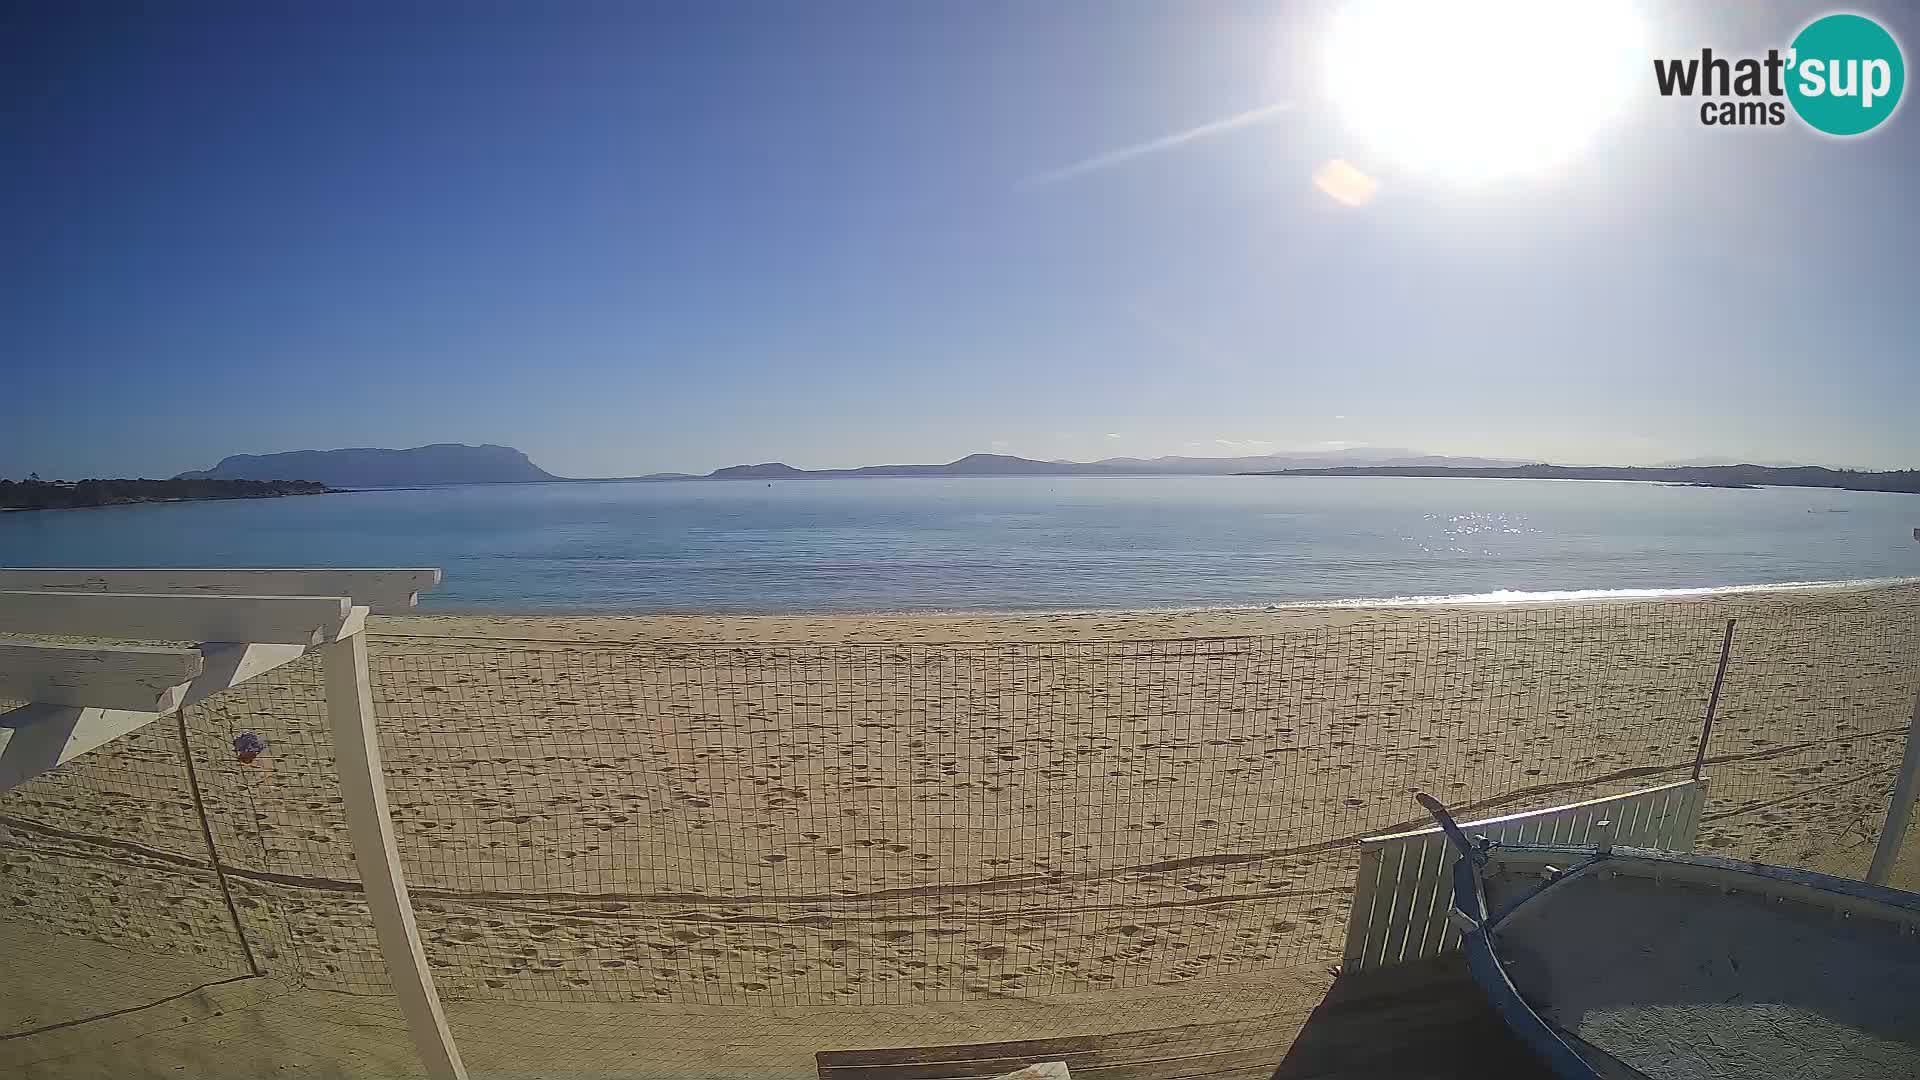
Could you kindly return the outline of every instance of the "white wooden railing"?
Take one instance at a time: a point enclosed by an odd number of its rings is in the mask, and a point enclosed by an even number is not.
[[[441,578],[438,570],[78,570],[0,569],[0,634],[21,636],[0,638],[0,699],[28,702],[0,714],[0,792],[187,706],[318,650],[322,660],[327,709],[356,863],[391,980],[425,1070],[435,1080],[464,1080],[465,1074],[424,957],[390,823],[368,672],[364,627],[367,614],[405,611]],[[111,645],[39,641],[34,635],[108,639]],[[120,644],[128,640],[195,645]]]
[[[1438,826],[1363,840],[1342,964],[1344,972],[1358,972],[1435,956],[1458,949],[1459,934],[1447,917],[1452,891],[1451,869],[1457,853]],[[1590,843],[1594,824],[1605,819],[1613,824],[1613,840],[1620,845],[1692,852],[1706,793],[1706,780],[1689,780],[1595,800],[1460,824],[1464,832],[1507,844],[1584,845]]]

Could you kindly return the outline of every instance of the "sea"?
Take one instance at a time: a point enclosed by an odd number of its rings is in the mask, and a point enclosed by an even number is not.
[[[1920,577],[1920,496],[1801,488],[1723,489],[1641,483],[1434,478],[1209,476],[1165,477],[843,478],[764,481],[580,482],[365,491],[247,501],[178,503],[0,514],[0,567],[441,567],[445,584],[421,599],[424,610],[484,612],[708,612],[1077,611],[1641,597],[1700,590]]]

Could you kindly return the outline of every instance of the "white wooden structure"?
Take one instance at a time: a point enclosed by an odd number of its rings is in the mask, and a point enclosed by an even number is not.
[[[1343,958],[1344,972],[1356,972],[1394,965],[1457,950],[1460,936],[1447,917],[1452,893],[1451,869],[1457,852],[1438,826],[1364,839]],[[1685,852],[1692,852],[1707,791],[1705,779],[1684,781],[1597,800],[1460,824],[1467,836],[1481,835],[1504,843],[1589,845],[1600,841],[1593,827],[1601,821],[1610,822],[1613,844]]]
[[[435,1080],[464,1080],[465,1070],[448,1029],[422,950],[389,819],[368,672],[364,627],[367,614],[403,612],[440,580],[439,570],[74,570],[0,569],[0,636],[0,657],[0,699],[27,703],[0,713],[0,792],[173,712],[315,651],[321,652],[327,708],[354,853],[388,971],[426,1071]],[[78,644],[33,640],[32,635],[103,639],[114,643]],[[129,639],[176,644],[119,644]]]
[[[1876,885],[1885,885],[1900,854],[1916,798],[1920,793],[1920,689],[1917,689],[1901,765],[1898,772],[1881,835],[1877,842],[1866,880]],[[1920,540],[1920,530],[1916,530],[1916,538]]]

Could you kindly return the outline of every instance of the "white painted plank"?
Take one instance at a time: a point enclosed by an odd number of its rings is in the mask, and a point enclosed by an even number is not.
[[[1650,825],[1655,817],[1653,804],[1657,796],[1649,792],[1645,797],[1623,801],[1616,813],[1608,815],[1616,821],[1614,829],[1615,844],[1620,846],[1641,847],[1648,846],[1647,838]]]
[[[0,591],[0,633],[54,635],[197,642],[252,642],[311,645],[336,636],[352,611],[351,601],[343,597],[88,593],[57,591]]]
[[[162,712],[176,704],[185,684],[202,671],[203,663],[199,650],[145,646],[93,646],[10,640],[0,642],[0,699],[107,709]]]
[[[1917,689],[1902,760],[1890,798],[1889,805],[1868,871],[1867,881],[1884,886],[1897,859],[1904,841],[1916,797],[1920,795],[1920,689]],[[1920,531],[1916,531],[1916,538],[1920,540]]]
[[[1641,790],[1623,795],[1613,795],[1545,810],[1527,811],[1484,820],[1460,823],[1460,828],[1471,836],[1477,831],[1491,834],[1490,828],[1501,824],[1520,820],[1551,812],[1563,812],[1583,807],[1614,803],[1620,800],[1652,792],[1684,787],[1697,783],[1691,779]],[[1360,843],[1367,845],[1381,845],[1393,840],[1439,831],[1437,826],[1428,826],[1404,832],[1365,838]]]
[[[1387,956],[1388,942],[1392,929],[1406,919],[1406,876],[1411,868],[1408,864],[1409,845],[1399,845],[1382,852],[1382,876],[1379,891],[1376,895],[1368,937],[1367,967],[1376,968],[1392,963]]]
[[[1347,970],[1365,970],[1440,954],[1458,948],[1459,933],[1445,918],[1451,899],[1452,846],[1436,827],[1362,840],[1360,869],[1343,957]],[[1691,780],[1584,802],[1460,824],[1467,836],[1483,835],[1506,845],[1587,845],[1593,842],[1595,823],[1602,818],[1613,822],[1616,844],[1691,850],[1705,784]]]
[[[155,720],[167,710],[114,710],[41,703],[22,706],[0,714],[0,791],[4,791]],[[203,671],[181,691],[173,705],[189,705],[297,659],[308,651],[304,646],[278,644],[238,643],[203,646]]]
[[[0,568],[0,591],[59,591],[109,593],[180,593],[237,596],[347,596],[378,614],[403,613],[414,605],[418,593],[430,590],[440,582],[439,569],[64,569]]]
[[[1457,855],[1451,843],[1443,837],[1428,837],[1419,849],[1418,872],[1413,881],[1408,928],[1399,961],[1403,963],[1434,955],[1438,950],[1439,926],[1446,921],[1446,913],[1451,903],[1450,870]],[[1444,880],[1448,887],[1441,888]]]
[[[1423,864],[1429,845],[1423,840],[1404,845],[1395,889],[1392,895],[1394,906],[1393,918],[1387,926],[1381,945],[1381,962],[1384,967],[1401,962],[1409,933],[1418,919],[1416,907]]]
[[[308,651],[307,647],[298,645],[257,643],[212,643],[202,647],[204,666],[203,672],[190,683],[182,697],[181,704],[190,705],[298,659]]]
[[[1699,827],[1707,795],[1707,781],[1703,778],[1692,786],[1685,795],[1683,811],[1666,843],[1668,850],[1690,853],[1695,850]]]
[[[148,711],[113,710],[55,705],[37,704],[20,707],[0,716],[0,793],[86,752],[153,722],[161,714]]]
[[[1356,875],[1356,885],[1343,952],[1342,965],[1344,971],[1356,972],[1365,969],[1366,937],[1381,873],[1381,851],[1376,847],[1361,850]]]
[[[446,1023],[421,944],[394,837],[387,801],[368,673],[365,635],[357,634],[323,647],[324,678],[329,717],[352,845],[388,972],[426,1073],[435,1080],[465,1080],[465,1069]]]

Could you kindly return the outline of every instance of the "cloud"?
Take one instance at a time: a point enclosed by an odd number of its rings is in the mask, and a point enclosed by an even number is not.
[[[1241,454],[1267,454],[1273,452],[1277,445],[1274,441],[1254,439],[1237,440],[1222,438],[1217,438],[1213,440],[1215,444]]]
[[[1112,440],[1116,440],[1122,437],[1119,433],[1111,432],[1105,433],[1105,438]]]
[[[1295,108],[1291,102],[1276,102],[1175,133],[1102,153],[1071,164],[1025,177],[1015,185],[1017,190],[1030,190],[1051,185],[1177,147],[1186,143],[1235,130],[1270,120]]]
[[[1335,414],[1332,419],[1339,420],[1343,420],[1347,419],[1346,414]]]

